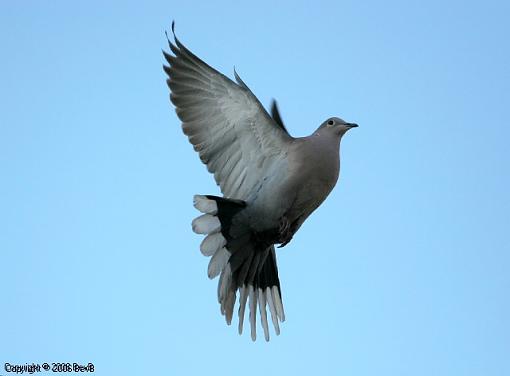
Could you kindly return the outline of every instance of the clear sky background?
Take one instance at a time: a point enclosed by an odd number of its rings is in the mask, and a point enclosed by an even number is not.
[[[510,2],[474,1],[197,2],[167,1],[149,3],[72,1],[0,3],[0,291],[0,363],[93,362],[99,375],[306,375],[510,375],[510,198],[509,108],[510,104]],[[191,232],[190,221],[198,214],[192,206],[192,194],[219,194],[218,188],[181,132],[179,122],[168,99],[161,49],[166,47],[164,32],[175,18],[179,39],[210,64],[232,78],[233,66],[265,105],[275,96],[291,135],[309,135],[326,117],[337,116],[361,124],[343,139],[341,180],[331,195],[278,255],[286,317],[281,335],[268,342],[237,335],[237,319],[227,328],[216,300],[216,282],[206,278],[207,261],[198,250],[201,238]]]

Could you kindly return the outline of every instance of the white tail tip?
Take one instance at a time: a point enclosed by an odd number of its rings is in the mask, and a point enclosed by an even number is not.
[[[206,196],[200,195],[194,195],[193,200],[193,204],[196,209],[203,213],[210,214],[214,215],[217,214],[218,208],[217,204],[215,200],[208,199]]]
[[[209,214],[204,214],[192,220],[192,228],[195,233],[200,234],[209,234],[218,232],[221,228],[221,224],[219,218]]]

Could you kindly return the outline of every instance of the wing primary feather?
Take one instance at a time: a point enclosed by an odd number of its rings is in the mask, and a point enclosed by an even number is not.
[[[237,82],[240,86],[248,90],[250,89],[248,87],[238,74],[234,65],[234,75]]]
[[[171,81],[192,82],[198,83],[202,87],[205,89],[210,90],[210,83],[209,78],[201,74],[197,74],[192,71],[180,69],[171,68],[169,78],[170,76]]]
[[[175,45],[171,45],[171,50],[176,56],[173,56],[163,51],[164,56],[166,60],[170,65],[173,70],[185,70],[190,71],[203,77],[209,79],[210,74],[203,68],[198,66],[188,59],[182,56],[178,49]]]
[[[165,36],[166,36],[169,47],[170,47],[171,43],[170,39],[166,30],[165,31]]]
[[[204,70],[204,72],[213,72],[229,80],[228,78],[210,66],[197,56],[191,52],[188,48],[184,46],[176,36],[174,28],[171,29],[173,34],[177,52],[172,49],[176,55],[180,55],[180,56],[193,64],[198,68]],[[170,44],[171,49],[173,44]]]
[[[171,73],[171,68],[169,66],[165,65],[163,65],[163,68],[165,72],[169,77]],[[164,50],[163,53],[165,54]]]

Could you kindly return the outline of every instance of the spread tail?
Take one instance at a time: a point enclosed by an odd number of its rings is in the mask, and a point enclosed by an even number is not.
[[[268,307],[276,334],[280,333],[279,322],[283,322],[285,318],[283,307],[274,246],[257,240],[255,234],[248,228],[244,228],[239,224],[233,223],[233,217],[246,207],[246,202],[239,200],[235,200],[209,195],[194,195],[194,206],[203,214],[192,221],[192,228],[195,233],[207,235],[199,246],[203,255],[211,257],[208,268],[208,276],[212,279],[220,275],[218,286],[218,298],[221,308],[221,313],[225,316],[227,324],[231,324],[235,302],[239,291],[239,333],[242,333],[246,306],[249,300],[249,316],[252,340],[256,340],[256,312],[258,306],[265,338],[268,342],[269,336],[268,321],[266,307]]]

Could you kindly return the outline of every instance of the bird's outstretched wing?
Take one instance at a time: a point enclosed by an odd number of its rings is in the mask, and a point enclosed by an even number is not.
[[[259,183],[265,172],[274,162],[282,157],[288,143],[293,139],[283,127],[279,126],[266,111],[259,101],[235,72],[236,83],[214,69],[190,52],[177,38],[174,33],[174,43],[168,40],[169,46],[174,55],[163,52],[169,65],[163,67],[169,78],[167,82],[171,92],[170,98],[182,123],[183,130],[207,167],[214,176],[225,197],[240,199],[245,199]]]

